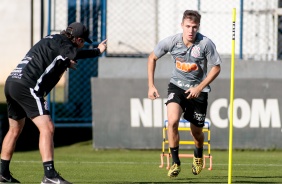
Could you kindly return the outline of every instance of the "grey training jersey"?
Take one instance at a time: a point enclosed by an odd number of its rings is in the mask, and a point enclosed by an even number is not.
[[[184,43],[182,39],[182,33],[174,35],[164,39],[158,43],[154,50],[155,55],[159,58],[169,52],[170,53],[175,64],[173,69],[171,78],[170,82],[183,89],[186,90],[199,84],[206,78],[207,74],[207,64],[213,66],[221,64],[222,62],[214,44],[210,39],[199,33],[197,33],[195,43],[188,48]],[[201,92],[210,92],[210,86],[206,86]]]

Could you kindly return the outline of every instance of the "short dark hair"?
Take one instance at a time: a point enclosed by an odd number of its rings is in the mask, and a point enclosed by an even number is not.
[[[184,20],[185,19],[189,19],[195,22],[196,23],[200,23],[201,17],[201,15],[197,12],[199,11],[191,10],[186,10],[183,14],[182,23]]]

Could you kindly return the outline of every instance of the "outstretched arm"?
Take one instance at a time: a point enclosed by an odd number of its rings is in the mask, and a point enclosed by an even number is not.
[[[93,58],[98,56],[104,52],[106,50],[107,46],[107,39],[103,41],[97,46],[99,47],[92,49],[86,49],[84,50],[82,49],[77,52],[77,55],[74,60],[83,59],[89,58]]]

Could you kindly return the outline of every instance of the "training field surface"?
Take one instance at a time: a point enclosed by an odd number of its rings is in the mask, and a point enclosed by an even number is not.
[[[210,150],[213,157],[213,170],[211,171],[204,169],[200,175],[194,176],[191,172],[191,168],[192,158],[182,158],[182,171],[178,177],[172,179],[167,176],[167,170],[164,168],[159,168],[160,162],[160,156],[161,150],[94,150],[92,146],[92,142],[88,141],[65,147],[55,148],[55,167],[62,175],[66,179],[74,183],[86,184],[91,183],[115,183],[119,184],[126,183],[138,183],[142,184],[151,183],[228,183],[228,151],[220,151]],[[282,183],[282,151],[233,151],[233,166],[232,183]],[[18,179],[23,183],[40,183],[43,176],[43,168],[38,151],[31,151],[27,152],[16,152],[10,167],[14,177]],[[192,150],[186,150],[187,153],[192,153]]]

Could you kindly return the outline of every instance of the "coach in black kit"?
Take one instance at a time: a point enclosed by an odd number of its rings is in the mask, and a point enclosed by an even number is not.
[[[97,48],[86,50],[81,49],[85,42],[93,43],[88,37],[90,32],[82,23],[74,22],[59,34],[50,35],[44,38],[32,47],[23,59],[7,78],[5,85],[5,94],[8,108],[9,124],[9,129],[2,143],[1,160],[0,182],[15,183],[21,183],[10,175],[9,165],[16,145],[16,142],[24,126],[26,118],[30,118],[38,128],[40,133],[39,143],[39,147],[44,169],[44,175],[41,184],[54,183],[67,184],[71,183],[62,178],[55,169],[54,164],[54,146],[53,141],[54,127],[47,104],[44,98],[52,89],[56,85],[67,68],[76,69],[76,63],[78,59],[90,58],[97,57],[107,49],[106,40],[100,43]]]

